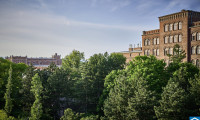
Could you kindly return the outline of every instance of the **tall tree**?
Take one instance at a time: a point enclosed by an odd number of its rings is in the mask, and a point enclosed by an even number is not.
[[[13,107],[11,95],[12,91],[12,84],[13,86],[12,81],[12,65],[10,65],[9,73],[8,82],[6,86],[6,92],[4,97],[6,102],[5,103],[5,107],[4,107],[7,114],[10,115],[11,112]]]
[[[127,120],[128,116],[127,111],[128,103],[128,99],[133,93],[133,91],[130,83],[125,76],[122,76],[118,78],[115,84],[114,88],[111,89],[109,93],[109,97],[105,100],[104,105],[104,113],[107,118],[111,120]]]
[[[73,82],[74,82],[72,78],[70,73],[71,73],[70,69],[65,69],[65,70],[61,68],[62,69],[56,69],[56,71],[49,77],[47,81],[48,83],[48,88],[46,88],[45,92],[47,92],[46,95],[48,92],[48,98],[46,99],[50,105],[49,107],[48,105],[49,111],[50,109],[49,114],[55,119],[59,119],[60,113],[60,112],[66,110],[64,109],[70,107],[72,100],[72,92]]]
[[[177,45],[174,45],[173,50],[173,55],[169,54],[168,54],[170,61],[171,61],[176,64],[179,63],[181,63],[184,58],[186,58],[186,54],[184,50],[182,50],[179,44],[175,44]]]
[[[65,58],[63,58],[62,63],[62,68],[66,69],[67,68],[79,68],[81,61],[85,60],[84,59],[84,53],[81,52],[76,50],[73,50],[72,53],[68,54],[70,55],[65,56]]]
[[[186,119],[190,116],[193,115],[193,116],[197,115],[198,110],[198,106],[196,104],[195,100],[195,96],[191,94],[190,88],[191,90],[191,85],[189,82],[190,79],[194,79],[194,75],[192,74],[194,71],[189,70],[186,65],[186,67],[182,67],[174,73],[172,78],[169,81],[167,85],[164,89],[162,94],[161,95],[161,100],[159,101],[160,105],[160,106],[154,108],[156,115],[158,119],[178,119],[182,120]]]
[[[38,74],[37,72],[32,79],[33,79],[31,82],[32,86],[31,87],[31,93],[32,91],[35,97],[35,100],[31,108],[31,115],[30,120],[40,120],[41,117],[43,112],[42,109],[42,105],[41,101],[42,97],[41,96],[43,89],[42,83]]]
[[[166,75],[167,75],[165,69],[165,65],[166,65],[163,60],[159,60],[154,56],[149,56],[151,57],[145,56],[137,56],[130,64],[128,67],[128,74],[131,76],[128,78],[132,79],[136,79],[134,78],[135,76],[137,80],[137,76],[142,78],[147,81],[148,84],[151,91],[155,91],[156,93],[161,94],[162,92],[162,87],[166,86],[168,79]]]
[[[156,104],[157,104],[157,100],[155,96],[155,93],[149,90],[148,86],[147,81],[146,81],[141,78],[139,78],[135,80],[135,83],[134,96],[130,97],[128,101],[128,111],[127,109],[128,118],[126,119],[134,120],[132,119],[147,120],[151,120],[155,119],[155,114],[153,109]]]
[[[32,79],[34,76],[36,72],[34,67],[31,65],[32,66],[28,66],[28,67],[23,75],[22,84],[22,91],[21,89],[22,94],[22,98],[21,102],[23,107],[22,106],[22,111],[23,111],[21,116],[26,117],[30,116],[32,103],[34,102],[34,96],[32,92],[31,93],[31,88],[32,84],[31,83]]]

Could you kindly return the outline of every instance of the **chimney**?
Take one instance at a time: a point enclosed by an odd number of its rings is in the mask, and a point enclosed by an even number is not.
[[[129,44],[129,51],[133,51],[133,49],[132,44]]]

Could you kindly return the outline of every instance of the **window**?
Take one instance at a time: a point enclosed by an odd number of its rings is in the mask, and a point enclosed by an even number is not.
[[[178,28],[178,23],[174,23],[174,30],[177,30]]]
[[[172,31],[173,29],[173,24],[170,24],[169,31]]]
[[[194,66],[195,64],[195,60],[191,60],[191,62]]]
[[[147,40],[147,45],[150,45],[150,40]]]
[[[197,35],[197,40],[200,40],[200,31]]]
[[[167,55],[169,51],[168,47],[167,49],[166,47],[164,50],[164,55]]]
[[[159,49],[157,49],[157,57],[159,54]]]
[[[154,40],[153,44],[156,45],[157,43],[157,38],[154,38]]]
[[[182,35],[180,33],[179,38],[179,42],[183,41],[182,40]]]
[[[170,36],[170,38],[169,42],[172,43],[173,43],[173,36]]]
[[[172,55],[173,53],[173,48],[169,48],[169,54]]]
[[[182,29],[182,22],[179,22],[179,30]]]
[[[157,44],[159,44],[159,38],[157,38]]]
[[[200,46],[198,46],[197,49],[197,54],[200,54]]]
[[[174,38],[174,43],[178,42],[178,35],[175,35]]]
[[[168,38],[170,37],[166,36],[165,36],[164,40],[165,38],[164,43],[168,43]]]
[[[196,47],[193,46],[192,49],[192,54],[196,54]]]
[[[198,58],[196,61],[196,66],[199,67],[200,67],[200,64]]]
[[[148,57],[148,50],[145,50],[144,55],[147,55]]]
[[[169,25],[167,23],[164,28],[165,33],[167,30],[168,32]]]
[[[192,40],[196,40],[196,33],[193,33],[192,36]]]
[[[148,50],[147,55],[148,57],[150,54],[150,50]]]
[[[157,56],[156,55],[156,49],[153,49],[153,55]]]

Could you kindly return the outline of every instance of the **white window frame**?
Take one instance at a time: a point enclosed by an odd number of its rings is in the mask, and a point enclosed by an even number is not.
[[[169,39],[169,43],[173,43],[173,40],[174,36],[170,36]]]
[[[177,30],[178,28],[178,23],[174,23],[174,30]]]
[[[180,33],[178,37],[178,42],[181,42],[182,40],[182,35]]]
[[[157,56],[159,56],[159,50],[158,48],[156,54],[157,52]]]
[[[169,36],[165,36],[164,39],[164,43],[167,44],[168,42]]]
[[[157,38],[157,45],[159,45],[159,38]]]
[[[177,43],[178,41],[178,35],[175,35],[174,38],[174,43]]]
[[[197,46],[197,54],[200,54],[200,46]]]
[[[173,29],[173,24],[170,24],[169,31],[172,31]]]
[[[164,31],[166,32],[169,31],[169,25],[167,23],[164,27]]]
[[[178,25],[178,29],[181,30],[182,28],[182,22],[179,22]]]
[[[191,50],[192,48],[192,53],[193,55],[196,54],[196,48],[197,47],[193,46],[192,46]]]

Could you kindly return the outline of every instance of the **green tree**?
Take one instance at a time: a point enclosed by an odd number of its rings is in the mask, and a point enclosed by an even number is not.
[[[138,78],[136,81],[134,92],[134,96],[130,97],[128,101],[128,111],[127,109],[128,118],[126,119],[134,120],[132,119],[145,120],[151,120],[155,119],[155,114],[153,109],[156,104],[157,104],[157,100],[155,96],[155,93],[149,90],[148,86],[147,81],[143,80],[142,78]]]
[[[196,105],[199,110],[200,113],[200,73],[199,73],[195,75],[195,79],[190,79],[190,81],[189,81],[191,85],[191,86],[190,90],[192,95],[194,96]],[[200,115],[199,113],[198,115]]]
[[[109,97],[105,100],[104,105],[104,113],[107,118],[111,120],[126,120],[128,118],[127,111],[128,103],[128,99],[133,93],[133,91],[130,83],[125,76],[120,76],[116,81],[114,88],[111,89],[109,93]]]
[[[191,85],[189,81],[189,80],[194,78],[193,72],[195,72],[188,69],[188,66],[184,66],[186,67],[181,67],[180,69],[175,72],[174,72],[173,76],[169,81],[166,87],[165,87],[161,96],[162,99],[159,101],[160,105],[160,106],[154,108],[157,118],[163,120],[161,119],[168,120],[175,120],[179,119],[182,120],[186,119],[190,116],[193,115],[193,116],[197,115],[198,109],[198,108],[195,101],[195,96],[191,94],[190,89],[191,91]]]
[[[22,89],[20,91],[22,95],[21,99],[22,108],[21,108],[23,112],[22,113],[20,116],[23,117],[29,117],[31,112],[31,107],[34,101],[34,96],[32,91],[31,93],[31,88],[32,84],[31,83],[32,79],[34,76],[36,72],[34,67],[31,65],[32,66],[28,66],[28,67],[25,71],[23,75],[23,78],[21,82],[22,82]]]
[[[174,53],[172,54],[174,55],[168,54],[169,58],[169,60],[173,62],[174,64],[181,63],[184,58],[186,58],[186,54],[184,50],[182,50],[179,44],[175,44],[177,45],[174,45],[173,50]]]
[[[56,71],[49,77],[47,81],[48,83],[48,89],[47,87],[45,91],[47,95],[48,93],[48,98],[45,100],[52,106],[48,106],[49,111],[50,109],[49,114],[55,119],[59,119],[59,112],[63,110],[64,112],[64,109],[70,107],[72,99],[72,92],[73,94],[71,87],[72,89],[73,85],[74,82],[71,76],[71,72],[70,69],[65,69],[65,70],[61,68],[62,69],[56,69]]]
[[[188,118],[189,117],[188,115],[186,118],[185,113],[187,110],[185,108],[185,104],[188,97],[188,96],[185,92],[185,90],[180,87],[179,88],[179,83],[175,82],[174,83],[171,79],[165,88],[163,92],[161,96],[162,96],[162,99],[159,101],[160,105],[160,106],[154,108],[156,115],[159,120],[184,120]]]
[[[146,57],[148,56],[138,56],[136,57],[135,57],[133,61],[132,61],[128,67],[128,73],[126,74],[130,75],[129,79],[136,79],[134,78],[135,76],[137,80],[137,76],[142,78],[147,81],[148,86],[149,84],[149,88],[151,91],[155,91],[157,94],[161,94],[162,92],[162,87],[166,86],[168,79],[165,69],[165,65],[166,65],[163,60],[159,60],[154,56]]]
[[[4,107],[7,114],[10,115],[11,112],[13,107],[11,95],[12,93],[12,84],[13,86],[12,79],[12,67],[10,64],[9,75],[8,82],[6,86],[6,92],[4,97],[6,102],[5,105],[5,107]]]
[[[32,79],[33,79],[31,82],[32,86],[31,87],[31,93],[32,91],[35,97],[35,100],[32,107],[31,108],[31,115],[30,120],[40,120],[41,117],[43,112],[42,109],[42,105],[41,101],[42,97],[41,96],[43,89],[42,83],[38,74],[37,72]]]
[[[64,115],[59,119],[62,120],[80,120],[82,116],[83,118],[84,114],[80,113],[81,114],[77,113],[76,114],[71,110],[73,109],[68,108],[64,111]]]
[[[66,69],[66,68],[70,69],[68,68],[79,68],[81,61],[85,60],[84,59],[84,53],[79,52],[81,51],[73,50],[72,53],[68,54],[70,55],[65,56],[65,58],[63,58],[62,63],[62,68]]]

